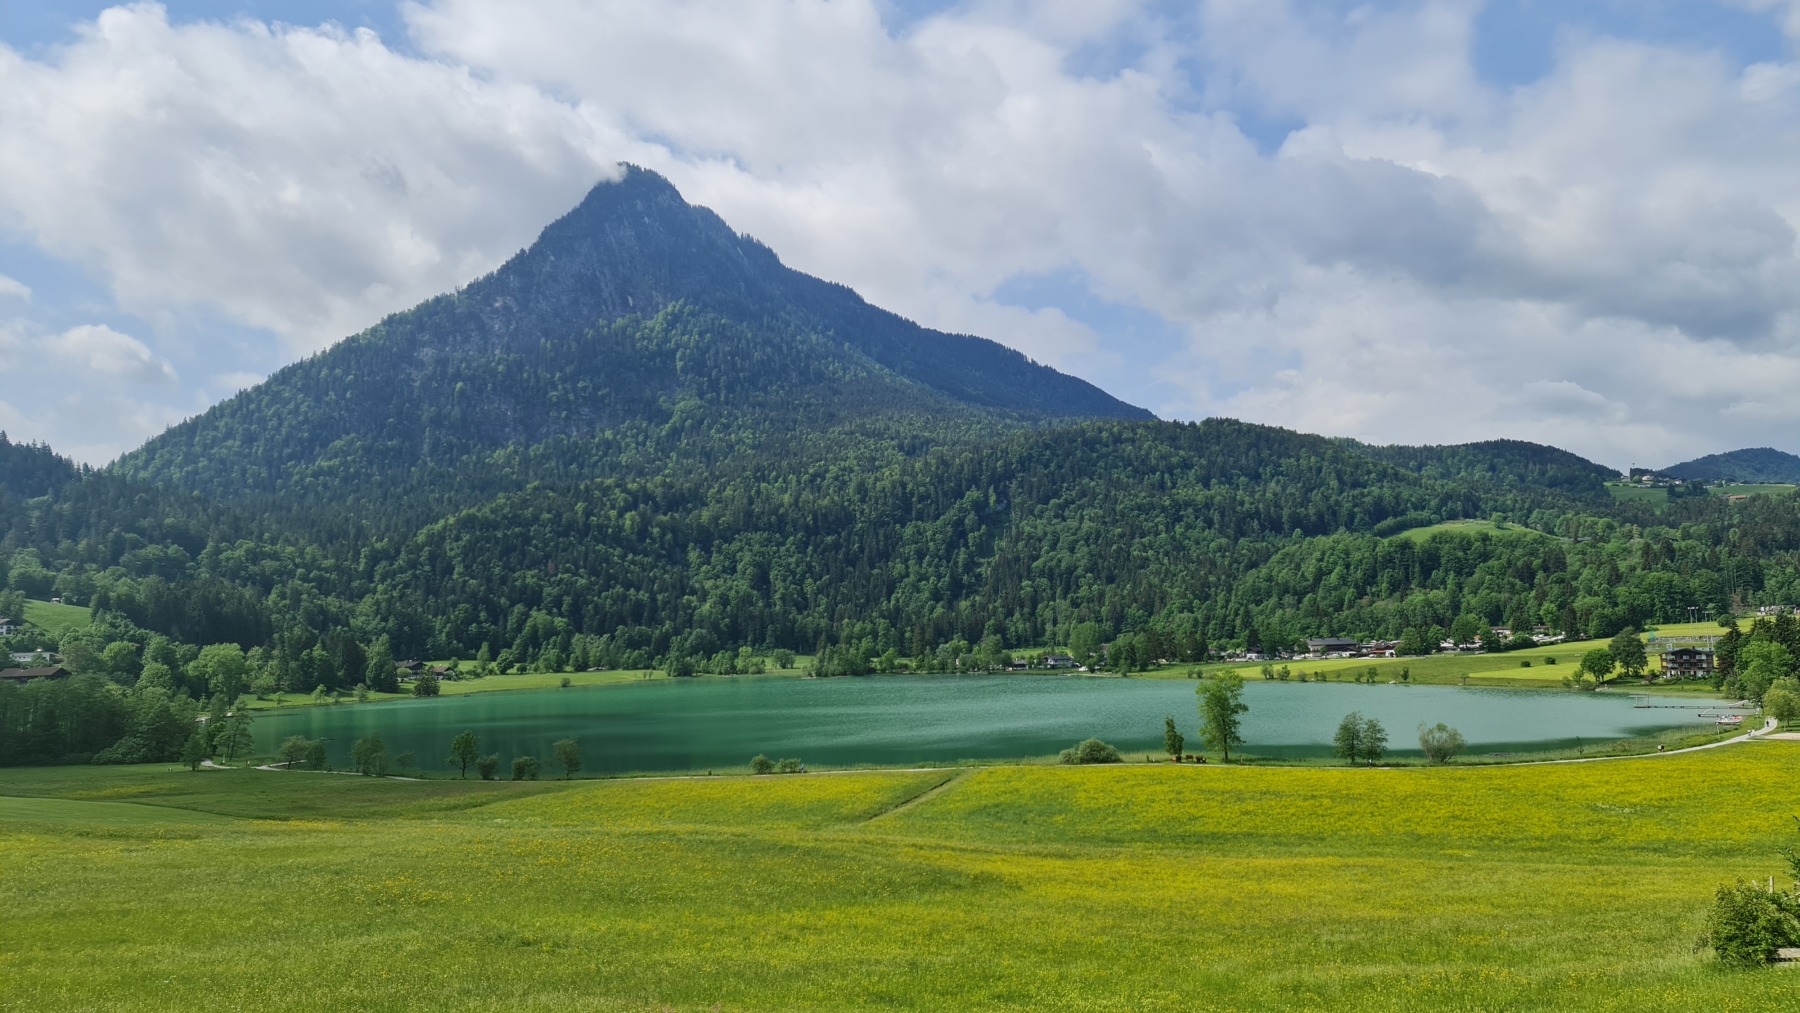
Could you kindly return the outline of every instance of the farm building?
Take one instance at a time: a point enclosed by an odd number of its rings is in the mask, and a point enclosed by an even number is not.
[[[1358,651],[1361,645],[1357,640],[1342,638],[1316,638],[1307,640],[1307,646],[1309,653],[1316,657],[1334,653],[1354,653]]]
[[[0,680],[17,683],[23,683],[39,679],[49,679],[54,680],[66,678],[71,674],[65,669],[58,666],[24,669],[12,669],[0,670]]]

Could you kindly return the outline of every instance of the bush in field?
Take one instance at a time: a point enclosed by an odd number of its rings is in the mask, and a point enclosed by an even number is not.
[[[1059,755],[1059,762],[1066,764],[1097,764],[1122,762],[1122,757],[1116,748],[1096,738],[1089,738],[1068,749],[1063,750]]]
[[[435,675],[428,673],[420,675],[413,685],[412,693],[416,697],[423,698],[436,697],[440,695],[441,690],[439,678]]]
[[[761,775],[772,774],[775,770],[775,763],[765,755],[759,754],[750,761],[750,768],[753,774]]]
[[[306,753],[305,762],[308,769],[316,771],[325,770],[327,766],[327,752],[322,740],[313,740],[310,744]]]
[[[806,771],[804,764],[798,758],[783,758],[775,763],[775,772],[782,774],[802,773]]]
[[[1800,884],[1790,891],[1774,889],[1772,879],[1767,887],[1753,882],[1730,884],[1719,888],[1699,943],[1702,948],[1710,947],[1726,966],[1744,968],[1758,967],[1772,963],[1779,948],[1800,947]],[[1781,851],[1795,879],[1800,879],[1800,849],[1786,847]]]
[[[514,759],[511,766],[512,781],[530,780],[537,780],[540,772],[540,761],[534,756],[522,756]]]
[[[1421,748],[1429,760],[1434,763],[1445,763],[1459,754],[1466,748],[1466,740],[1459,731],[1441,722],[1431,727],[1420,726],[1419,739]]]
[[[476,765],[479,777],[483,780],[496,780],[499,763],[499,759],[496,753],[478,758]]]
[[[1772,962],[1778,949],[1800,945],[1800,898],[1770,890],[1756,884],[1740,883],[1721,887],[1718,891],[1701,940],[1702,945],[1712,948],[1722,963],[1732,967],[1746,968],[1763,966]]]

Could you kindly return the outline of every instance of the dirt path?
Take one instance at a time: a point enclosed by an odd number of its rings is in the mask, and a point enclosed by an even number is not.
[[[1746,742],[1773,732],[1778,725],[1776,718],[1769,718],[1762,728],[1753,730],[1732,738],[1671,751],[1594,757],[1575,758],[1559,760],[1523,762],[1506,766],[1520,766],[1583,763],[1679,755]]]

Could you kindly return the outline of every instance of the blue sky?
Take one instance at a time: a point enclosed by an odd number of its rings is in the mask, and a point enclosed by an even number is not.
[[[933,326],[991,336],[1172,419],[1224,415],[1386,443],[1511,437],[1551,442],[1621,467],[1764,443],[1800,451],[1786,384],[1800,381],[1800,185],[1790,170],[1800,150],[1800,4],[1790,0],[1322,2],[1106,0],[740,0],[185,2],[125,6],[93,2],[0,5],[0,370],[0,428],[99,464],[289,362],[495,266],[623,159],[650,166],[797,265]]]

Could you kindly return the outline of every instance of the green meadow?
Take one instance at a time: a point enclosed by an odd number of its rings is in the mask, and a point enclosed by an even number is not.
[[[1778,846],[1795,842],[1793,783],[1800,774],[1800,742],[1758,742],[1689,754],[1589,764],[1502,768],[1280,769],[1155,764],[563,782],[395,781],[322,774],[122,768],[7,770],[0,789],[0,1010],[226,1009],[731,1010],[743,1009],[1290,1010],[1765,1010],[1800,1008],[1800,972],[1726,972],[1693,945],[1715,887],[1779,872]]]
[[[71,630],[87,628],[92,622],[92,611],[85,607],[66,605],[27,598],[22,619],[39,627],[58,639]]]
[[[1401,539],[1422,542],[1433,536],[1446,533],[1471,535],[1483,533],[1498,536],[1533,536],[1548,537],[1532,529],[1508,524],[1497,524],[1489,520],[1466,519],[1449,521],[1405,530],[1389,537],[1393,539]]]

